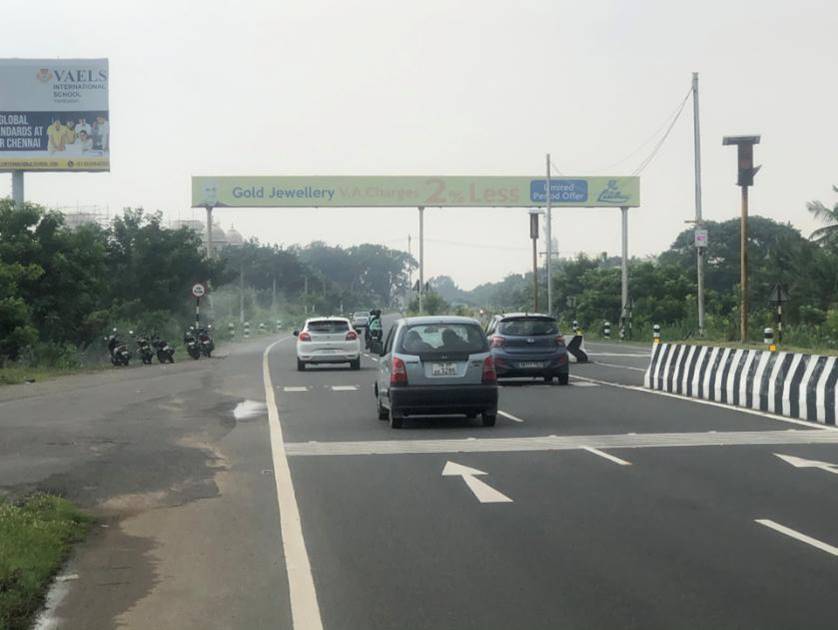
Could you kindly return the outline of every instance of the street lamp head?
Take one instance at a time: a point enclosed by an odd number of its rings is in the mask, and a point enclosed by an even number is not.
[[[723,136],[723,145],[752,145],[760,143],[761,136],[757,135],[752,135],[746,136]]]
[[[753,162],[753,146],[760,143],[760,136],[756,135],[750,136],[727,136],[723,137],[723,145],[737,147],[738,167],[738,174],[737,185],[744,187],[753,185],[753,179],[760,167],[754,167]]]

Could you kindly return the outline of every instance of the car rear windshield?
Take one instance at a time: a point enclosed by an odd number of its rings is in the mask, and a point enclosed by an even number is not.
[[[314,333],[336,333],[347,332],[349,329],[349,324],[345,321],[339,321],[326,320],[322,321],[317,321],[309,322],[308,327],[308,331]]]
[[[557,322],[554,318],[538,317],[522,317],[503,320],[498,324],[498,332],[504,335],[519,336],[557,335],[559,331]]]
[[[408,354],[445,353],[476,353],[486,351],[487,343],[481,328],[477,324],[457,323],[448,324],[426,324],[409,326],[402,337],[399,351]]]
[[[355,312],[353,315],[353,317],[358,318],[366,317],[369,315],[365,312]]]

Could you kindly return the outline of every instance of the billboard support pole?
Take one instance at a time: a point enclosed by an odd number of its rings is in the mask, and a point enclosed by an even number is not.
[[[553,254],[552,247],[552,212],[551,167],[550,155],[548,152],[546,160],[547,172],[546,183],[547,199],[546,212],[546,263],[545,267],[547,279],[547,307],[545,312],[549,314],[553,314],[552,285],[552,258]]]
[[[20,211],[23,207],[24,201],[24,170],[14,170],[12,173],[12,197],[16,208]]]
[[[213,206],[207,205],[206,208],[206,254],[207,258],[211,258],[213,253],[212,248],[212,228],[213,219],[212,214],[213,210]]]
[[[629,292],[628,287],[628,207],[621,207],[622,241],[621,272],[621,336],[624,336],[627,322],[628,312],[628,296]]]
[[[419,313],[423,314],[424,298],[424,226],[424,207],[418,207],[419,215],[419,290],[418,297]]]

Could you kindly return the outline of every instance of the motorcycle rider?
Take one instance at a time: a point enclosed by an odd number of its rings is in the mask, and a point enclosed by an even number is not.
[[[381,313],[380,309],[374,309],[370,311],[370,318],[368,323],[367,334],[365,337],[365,343],[366,349],[375,350],[375,344],[380,343],[383,335],[383,331],[381,319]]]

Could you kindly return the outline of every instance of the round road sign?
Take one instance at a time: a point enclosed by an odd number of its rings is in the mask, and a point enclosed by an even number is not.
[[[200,283],[195,283],[192,288],[192,293],[194,297],[198,298],[203,297],[206,293],[206,289],[204,285]]]

